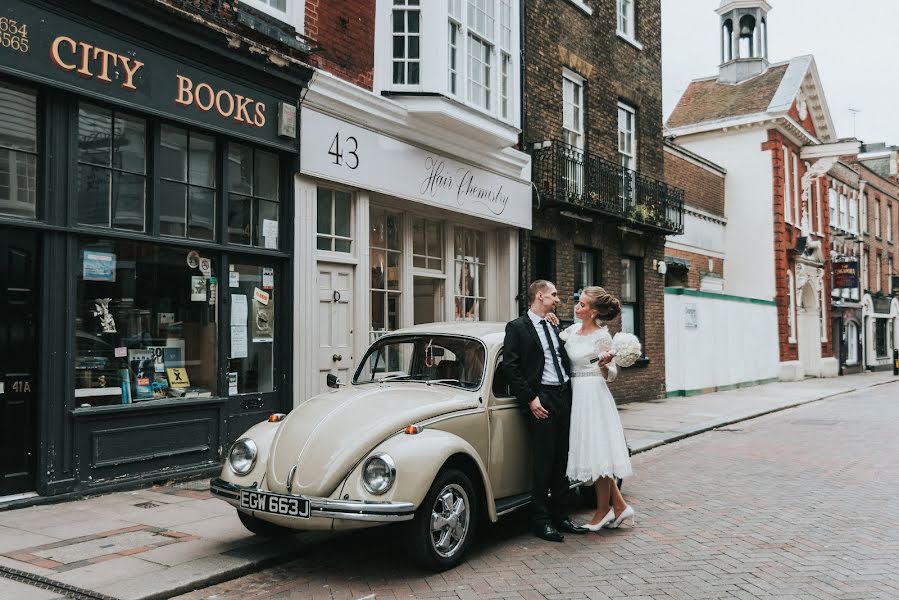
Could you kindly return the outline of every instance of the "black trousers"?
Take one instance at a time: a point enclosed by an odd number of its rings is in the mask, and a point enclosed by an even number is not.
[[[569,445],[569,435],[571,411],[571,392],[570,383],[563,386],[541,386],[538,393],[542,405],[550,413],[547,419],[537,419],[529,412],[528,416],[531,438],[533,471],[532,476],[532,520],[535,527],[541,527],[547,523],[558,522],[567,516],[568,501],[570,490],[566,473]]]

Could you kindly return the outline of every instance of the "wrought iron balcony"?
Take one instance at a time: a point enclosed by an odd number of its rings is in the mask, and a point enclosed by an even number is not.
[[[612,217],[667,234],[682,234],[684,226],[684,191],[559,141],[552,141],[532,150],[532,178],[543,206],[569,207]]]

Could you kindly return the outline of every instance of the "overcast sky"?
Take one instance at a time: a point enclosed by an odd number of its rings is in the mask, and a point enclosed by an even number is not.
[[[768,0],[773,9],[769,14],[769,59],[772,63],[807,54],[814,55],[831,115],[839,137],[853,136],[853,120],[850,108],[858,109],[855,119],[855,136],[867,143],[883,142],[899,145],[899,78],[895,67],[899,54],[899,35],[896,30],[899,19],[899,0]],[[717,74],[720,55],[719,42],[719,16],[714,12],[721,0],[662,0],[664,116],[666,120],[691,80]]]

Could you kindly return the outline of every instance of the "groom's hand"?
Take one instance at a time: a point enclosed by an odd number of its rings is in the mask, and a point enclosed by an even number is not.
[[[537,396],[529,403],[529,407],[533,416],[538,419],[544,419],[548,418],[549,414],[547,410],[543,407],[540,401],[539,396]]]

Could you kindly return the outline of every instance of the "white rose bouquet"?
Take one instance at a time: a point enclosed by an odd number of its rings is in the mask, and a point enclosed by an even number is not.
[[[633,365],[642,355],[641,344],[637,337],[632,334],[623,332],[619,332],[613,337],[611,350],[615,355],[614,359],[617,365],[625,368]]]

